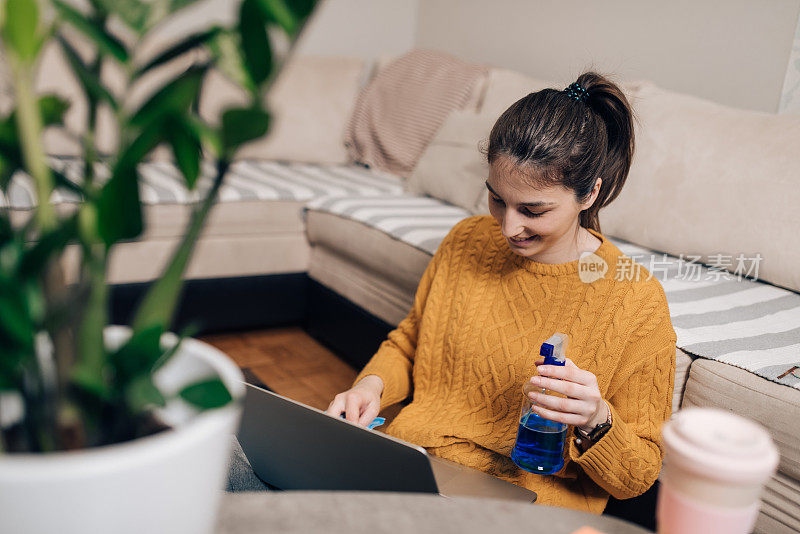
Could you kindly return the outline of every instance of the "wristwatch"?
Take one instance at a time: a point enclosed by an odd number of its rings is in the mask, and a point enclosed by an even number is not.
[[[574,431],[576,438],[576,444],[581,451],[584,452],[592,445],[601,439],[608,431],[612,425],[612,415],[610,407],[606,401],[604,401],[608,410],[608,416],[605,422],[600,423],[587,433],[575,426]]]

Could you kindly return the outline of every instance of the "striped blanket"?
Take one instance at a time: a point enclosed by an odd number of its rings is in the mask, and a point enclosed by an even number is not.
[[[683,259],[655,252],[630,243],[611,238],[622,252],[644,266],[662,283],[667,297],[679,347],[690,354],[731,364],[778,383],[800,389],[800,294]],[[406,195],[393,195],[365,198],[356,196],[320,198],[306,204],[306,209],[328,212],[346,217],[383,231],[394,238],[426,252],[432,254],[453,225],[470,214],[465,210],[429,198]]]
[[[401,194],[403,185],[400,179],[390,174],[367,170],[361,166],[339,165],[321,165],[245,160],[233,164],[218,194],[218,202],[233,202],[247,200],[279,200],[302,201],[333,195],[356,195],[366,197],[374,195]],[[146,204],[185,204],[196,202],[207,190],[213,177],[214,167],[208,163],[203,166],[203,173],[194,191],[188,191],[178,170],[172,163],[159,161],[143,163],[139,167],[141,201]],[[20,210],[31,210],[36,204],[35,190],[29,177],[20,172],[14,176],[5,194],[0,193],[0,206]],[[83,161],[77,158],[51,158],[51,165],[73,182],[79,183],[83,172]],[[53,204],[76,202],[80,200],[76,194],[61,189],[54,192],[50,199]],[[96,175],[99,182],[109,179],[109,170],[107,164],[97,163]]]
[[[358,98],[344,134],[345,145],[352,160],[366,164],[375,169],[382,169],[408,177],[428,144],[451,111],[465,107],[477,85],[488,72],[485,66],[464,62],[453,56],[432,50],[412,50],[389,64],[363,89]]]

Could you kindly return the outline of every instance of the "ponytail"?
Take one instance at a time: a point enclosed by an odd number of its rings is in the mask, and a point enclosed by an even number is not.
[[[533,172],[530,177],[538,185],[561,185],[574,191],[577,200],[582,203],[589,197],[597,179],[602,179],[600,191],[592,205],[580,213],[580,225],[600,232],[598,211],[611,202],[619,195],[626,180],[632,161],[634,150],[633,112],[627,99],[619,87],[604,76],[594,72],[585,72],[564,91],[548,89],[529,94],[513,104],[498,119],[491,131],[487,152],[488,161],[490,165],[501,155],[511,158],[517,166],[530,168]]]

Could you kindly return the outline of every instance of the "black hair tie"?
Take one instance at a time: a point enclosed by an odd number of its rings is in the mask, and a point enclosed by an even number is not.
[[[588,97],[588,92],[581,86],[576,82],[574,82],[564,89],[565,93],[576,100],[585,103]]]

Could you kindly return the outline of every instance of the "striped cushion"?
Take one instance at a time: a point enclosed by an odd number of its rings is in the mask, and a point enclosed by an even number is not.
[[[713,269],[649,250],[621,240],[610,239],[624,253],[647,268],[662,283],[667,297],[679,348],[697,356],[731,364],[743,368],[772,381],[800,389],[800,294],[755,281],[736,277],[729,272]],[[368,226],[382,230],[397,239],[432,255],[454,223],[471,215],[467,211],[427,197],[414,197],[406,194],[365,198],[356,196],[320,198],[307,204],[305,209],[327,212],[358,221]]]
[[[432,255],[452,227],[459,221],[472,214],[465,209],[447,204],[433,198],[403,194],[399,195],[385,195],[366,198],[362,196],[349,196],[343,197],[335,196],[316,199],[306,204],[306,210],[315,210],[339,215],[359,222],[382,231],[397,239]]]
[[[219,202],[232,202],[248,200],[284,200],[303,201],[330,195],[356,195],[363,196],[401,194],[403,181],[393,175],[371,171],[355,165],[322,165],[243,160],[233,164],[218,195]],[[210,184],[214,171],[213,166],[207,162],[203,168],[203,174],[195,191],[189,191],[185,188],[183,179],[176,167],[170,162],[148,162],[140,165],[140,193],[143,204],[185,204],[197,201]],[[36,195],[31,179],[21,172],[15,175],[5,195],[0,194],[0,207],[24,210],[32,209],[36,204]],[[77,158],[53,158],[51,164],[73,182],[79,182],[82,175],[83,161]],[[51,198],[52,203],[78,202],[79,198],[74,193],[56,190]],[[109,175],[108,165],[98,163],[96,173],[98,181],[107,180]]]

